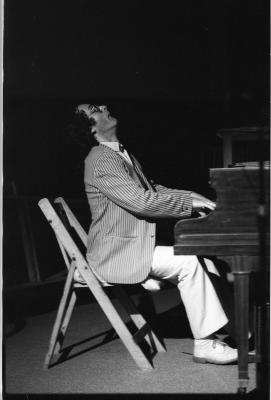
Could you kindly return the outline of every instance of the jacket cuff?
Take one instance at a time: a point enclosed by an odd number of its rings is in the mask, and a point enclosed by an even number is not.
[[[181,195],[182,211],[182,216],[191,216],[193,207],[192,204],[192,197],[191,195],[192,191],[179,191],[182,193],[178,193]]]

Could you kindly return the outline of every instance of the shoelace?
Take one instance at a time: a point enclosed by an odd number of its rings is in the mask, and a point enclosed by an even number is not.
[[[226,347],[226,343],[218,339],[213,339],[212,347],[215,348],[216,348],[216,345],[219,344],[223,346],[224,347]]]

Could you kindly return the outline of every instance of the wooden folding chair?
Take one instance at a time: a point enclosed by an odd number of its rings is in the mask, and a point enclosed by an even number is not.
[[[86,259],[82,254],[68,230],[68,224],[74,229],[84,245],[86,246],[87,237],[86,233],[64,200],[61,198],[56,199],[56,203],[61,207],[64,224],[47,198],[39,200],[39,206],[53,229],[55,234],[68,270],[62,297],[58,309],[56,318],[49,343],[49,348],[45,358],[44,367],[48,368],[53,357],[61,354],[66,331],[77,299],[76,289],[84,287],[88,287],[118,335],[141,370],[151,370],[153,367],[152,362],[144,353],[139,345],[144,340],[148,345],[152,357],[157,352],[166,352],[164,347],[143,317],[138,311],[135,305],[122,288],[121,285],[110,285],[99,281],[96,274],[91,268]],[[124,322],[107,294],[105,290],[105,286],[113,286],[120,302],[127,314],[133,322],[137,329],[136,333],[132,334]],[[74,281],[74,275],[76,268],[84,280],[84,284]]]

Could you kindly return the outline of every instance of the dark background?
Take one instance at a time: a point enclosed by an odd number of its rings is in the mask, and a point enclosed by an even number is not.
[[[105,1],[78,0],[74,1],[50,0],[6,0],[4,10],[4,191],[5,197],[13,193],[11,182],[15,184],[17,194],[34,198],[63,196],[67,199],[85,198],[82,176],[82,160],[75,145],[67,140],[67,128],[74,105],[85,101],[109,105],[113,115],[119,119],[119,138],[140,160],[147,174],[156,181],[167,186],[194,190],[212,196],[208,183],[208,168],[222,166],[222,144],[216,133],[219,128],[236,128],[242,126],[263,126],[268,124],[269,100],[269,2],[264,0],[244,1],[207,0],[195,1]],[[16,240],[18,254],[23,254],[20,243],[14,232],[17,215],[10,198],[5,202],[4,233],[6,248],[10,250]],[[34,235],[39,235],[39,224],[45,223],[35,201],[31,203]],[[16,256],[6,252],[7,264],[17,266]],[[250,149],[251,160],[259,158],[258,149],[256,145]],[[40,241],[39,258],[45,260]],[[87,228],[89,221],[88,215],[84,221]]]

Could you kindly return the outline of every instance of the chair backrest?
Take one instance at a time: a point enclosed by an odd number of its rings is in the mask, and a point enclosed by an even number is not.
[[[59,197],[54,200],[54,202],[63,212],[63,218],[67,218],[68,222],[74,229],[78,235],[85,247],[87,246],[87,234],[69,207],[65,201],[62,197]]]
[[[104,281],[97,274],[91,267],[88,263],[86,259],[82,254],[75,242],[59,217],[51,204],[47,198],[45,198],[40,200],[38,204],[49,223],[53,229],[60,247],[68,270],[69,271],[71,266],[73,270],[77,268],[81,276],[85,281],[86,283],[91,289],[95,296],[95,291],[104,286],[112,286],[112,285]],[[71,212],[70,216],[73,214]],[[74,216],[77,222],[79,223]]]
[[[49,223],[54,231],[63,253],[65,251],[69,257],[72,263],[74,263],[78,269],[80,273],[85,280],[89,280],[99,282],[97,278],[91,269],[88,263],[76,244],[67,230],[51,204],[47,198],[45,198],[40,200],[38,204]],[[66,262],[68,257],[64,257]],[[70,266],[67,265],[68,270]]]
[[[71,259],[77,258],[84,262],[85,262],[84,258],[68,231],[59,217],[51,204],[47,198],[45,198],[40,200],[38,204],[49,223],[53,229],[58,239]]]

